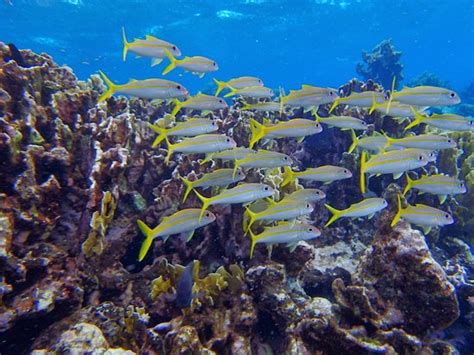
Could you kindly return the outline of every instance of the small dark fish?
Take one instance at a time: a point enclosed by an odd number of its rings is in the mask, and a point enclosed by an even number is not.
[[[6,45],[9,47],[10,51],[10,55],[9,59],[12,60],[16,61],[19,66],[24,67],[26,66],[22,55],[20,51],[18,49],[13,43],[10,43]]]
[[[192,301],[193,295],[192,289],[194,282],[193,278],[194,266],[194,261],[191,261],[186,267],[178,280],[176,287],[176,297],[175,301],[177,306],[181,308],[186,308],[190,307]]]

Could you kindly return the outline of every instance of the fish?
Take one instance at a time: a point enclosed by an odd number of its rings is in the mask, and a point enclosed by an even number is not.
[[[299,172],[292,171],[290,167],[284,167],[283,180],[281,186],[283,187],[289,184],[294,180],[299,179],[322,182],[326,184],[330,183],[337,180],[347,179],[352,177],[352,173],[348,169],[341,167],[329,165],[326,165],[314,168],[309,168],[303,171]]]
[[[184,139],[177,143],[173,144],[170,143],[167,137],[164,137],[168,147],[168,151],[165,162],[168,164],[173,153],[178,152],[192,154],[216,152],[236,147],[236,142],[230,137],[220,134],[204,134],[193,137]]]
[[[128,51],[132,52],[138,56],[152,57],[152,66],[159,64],[166,56],[165,49],[169,50],[174,56],[181,56],[181,52],[177,46],[173,44],[157,38],[148,34],[143,41],[143,39],[136,39],[132,42],[128,42],[126,35],[125,30],[122,26],[123,52],[123,61],[126,61]]]
[[[102,71],[98,71],[108,88],[106,92],[100,96],[98,103],[102,102],[109,98],[116,93],[147,99],[158,99],[167,100],[187,97],[189,93],[187,89],[182,85],[172,81],[160,79],[132,80],[125,84],[114,84]]]
[[[418,112],[413,108],[412,110],[415,116],[415,120],[412,121],[409,125],[405,127],[405,131],[406,130],[410,129],[422,123],[444,130],[449,131],[474,131],[474,121],[466,117],[460,115],[454,114],[434,114],[430,116],[424,116]]]
[[[358,118],[350,116],[338,116],[320,117],[316,112],[317,122],[321,122],[333,127],[341,128],[343,130],[347,130],[351,129],[356,130],[367,130],[368,126],[366,122]]]
[[[224,81],[220,81],[214,78],[213,80],[217,86],[216,93],[215,91],[215,96],[218,96],[221,91],[226,88],[240,89],[248,87],[264,86],[263,81],[257,77],[247,76],[240,77],[231,79],[226,82]]]
[[[233,169],[223,168],[224,169],[219,169],[209,173],[205,174],[200,178],[194,181],[190,181],[184,177],[180,177],[186,187],[186,190],[183,199],[183,203],[185,202],[190,192],[194,189],[199,187],[203,188],[212,187],[218,187],[227,186],[233,183],[241,181],[245,179],[245,175],[243,171],[238,171],[233,177]]]
[[[139,219],[136,221],[140,230],[146,237],[141,247],[139,254],[138,261],[142,261],[148,252],[154,239],[160,237],[166,242],[170,235],[181,234],[185,234],[187,242],[191,239],[196,229],[207,225],[215,221],[216,217],[213,213],[208,211],[200,217],[201,209],[192,208],[188,209],[184,209],[162,219],[159,225],[152,229]]]
[[[465,182],[450,176],[442,174],[435,174],[430,176],[426,175],[417,180],[412,180],[407,173],[406,175],[407,183],[403,192],[403,195],[405,195],[413,188],[418,190],[424,193],[428,193],[438,195],[441,205],[445,202],[447,195],[453,195],[466,193],[467,190]]]
[[[225,98],[230,97],[238,95],[244,98],[253,98],[257,99],[262,98],[271,98],[274,94],[272,89],[262,86],[250,86],[252,87],[236,88],[230,87],[230,92],[224,95]]]
[[[370,220],[375,213],[380,211],[387,207],[387,200],[380,198],[368,198],[352,205],[346,209],[342,210],[338,210],[332,207],[328,204],[325,204],[325,206],[332,214],[332,216],[325,225],[326,228],[339,218],[345,217],[349,217],[354,218],[368,216]]]
[[[401,103],[416,106],[449,106],[458,104],[462,101],[457,93],[449,89],[432,86],[417,86],[412,88],[406,87],[399,91],[392,91],[390,95],[390,101],[397,101]]]
[[[176,305],[180,308],[186,308],[190,307],[193,299],[194,272],[194,267],[195,263],[194,260],[188,264],[182,272],[180,276],[177,280],[176,287],[176,296],[175,301]]]
[[[352,92],[349,96],[337,98],[333,103],[329,111],[330,114],[338,105],[343,104],[351,106],[357,106],[365,108],[372,107],[374,101],[378,103],[383,103],[386,99],[385,93],[381,92],[371,91],[367,91],[363,92]]]
[[[152,145],[152,149],[156,147],[167,137],[174,136],[193,136],[200,135],[217,131],[218,127],[216,121],[205,118],[190,118],[183,122],[179,122],[174,126],[170,128],[163,128],[159,126],[154,124],[148,123],[148,127],[157,133],[158,133],[158,137],[154,141]]]
[[[457,146],[456,142],[452,139],[446,136],[429,134],[423,134],[419,135],[410,135],[403,138],[392,138],[385,135],[387,140],[386,148],[394,145],[405,148],[415,148],[431,150],[449,149],[456,148]]]
[[[7,45],[9,49],[10,55],[9,55],[5,57],[5,61],[8,62],[9,60],[13,60],[21,67],[27,67],[27,65],[19,49],[12,43],[8,43]]]
[[[252,110],[260,112],[279,112],[280,108],[280,104],[277,102],[271,101],[267,101],[269,102],[260,102],[252,104],[248,103],[244,103],[244,104],[240,109],[243,111]]]
[[[269,207],[259,212],[253,212],[250,208],[246,207],[246,215],[250,218],[246,226],[244,226],[244,230],[245,234],[246,234],[253,224],[257,221],[274,221],[294,219],[309,214],[314,210],[314,206],[308,202],[304,203],[303,202],[292,199],[283,200],[277,203],[271,203]]]
[[[263,232],[257,235],[250,229],[249,231],[251,238],[250,258],[252,258],[256,244],[261,243],[269,245],[284,243],[293,251],[296,248],[298,241],[309,240],[319,237],[321,233],[319,229],[311,225],[304,223],[294,223],[282,222],[275,226],[265,228]]]
[[[262,150],[258,150],[257,153],[253,153],[247,154],[244,158],[235,160],[234,167],[234,172],[236,172],[239,167],[248,168],[258,168],[262,169],[269,168],[275,168],[290,165],[292,163],[291,159],[288,155],[281,153],[272,151]]]
[[[172,100],[175,105],[171,113],[173,117],[183,108],[203,111],[203,115],[205,115],[209,112],[222,109],[228,108],[227,103],[223,99],[213,96],[200,93],[196,95],[188,98],[182,102],[178,100]]]
[[[293,107],[302,107],[306,110],[313,110],[320,105],[331,103],[338,98],[337,89],[316,87],[311,85],[302,85],[302,88],[299,90],[292,90],[287,96],[281,95],[280,98],[280,113],[283,112],[283,108],[285,105]]]
[[[299,201],[304,202],[316,202],[326,198],[326,194],[321,190],[313,188],[302,188],[284,196],[282,200],[288,200],[290,199]]]
[[[380,152],[384,150],[387,144],[387,137],[375,131],[372,136],[365,136],[358,138],[353,130],[351,130],[352,143],[348,150],[348,153],[352,153],[356,147],[359,147],[366,150],[373,152]]]
[[[206,155],[206,158],[200,161],[201,165],[206,163],[212,160],[221,160],[226,161],[237,160],[245,158],[249,154],[255,154],[258,152],[249,148],[241,147],[233,147],[235,148],[214,153],[210,153]]]
[[[409,223],[422,227],[424,234],[428,234],[431,230],[432,227],[438,227],[454,223],[454,220],[451,214],[442,210],[422,204],[417,204],[413,206],[408,203],[406,208],[402,208],[400,195],[397,195],[398,210],[391,223],[392,228],[394,226],[402,219]]]
[[[304,137],[322,132],[322,127],[318,122],[306,119],[299,118],[295,118],[288,121],[281,121],[275,124],[268,126],[261,124],[257,121],[251,118],[250,120],[251,136],[249,147],[251,150],[255,144],[264,137],[275,138],[293,137],[298,138],[300,142]]]
[[[168,49],[165,49],[165,53],[170,62],[170,64],[163,70],[162,75],[165,75],[177,67],[183,68],[185,70],[197,75],[201,78],[205,75],[205,73],[217,71],[218,67],[217,63],[213,60],[202,56],[185,57],[182,59],[176,59],[171,53]]]
[[[272,196],[274,192],[273,188],[268,185],[260,183],[244,183],[223,191],[217,195],[212,197],[205,197],[198,193],[196,189],[193,190],[203,204],[201,210],[201,215],[204,215],[204,213],[209,206],[219,204],[245,204],[260,199]]]
[[[387,101],[380,103],[374,100],[371,109],[369,110],[369,114],[372,114],[373,110],[381,114],[393,117],[413,118],[414,114],[412,108],[413,106],[395,101],[392,101],[389,106],[389,101]],[[421,106],[416,108],[423,112],[428,108],[427,106],[421,107]]]
[[[404,149],[406,150],[395,151],[391,151],[375,155],[374,155],[367,161],[367,154],[364,150],[361,155],[360,170],[360,184],[361,192],[364,193],[366,188],[365,183],[365,174],[368,173],[372,175],[387,174],[393,174],[395,179],[399,178],[405,171],[416,169],[427,165],[429,161],[429,157],[427,152],[419,149]]]

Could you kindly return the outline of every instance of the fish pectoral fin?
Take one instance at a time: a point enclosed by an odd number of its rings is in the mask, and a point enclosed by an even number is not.
[[[447,195],[440,195],[438,196],[440,204],[442,204],[446,201],[447,197]]]
[[[213,113],[212,112],[211,110],[203,110],[201,113],[202,116],[205,116]]]
[[[298,242],[293,242],[289,243],[286,245],[289,249],[290,254],[291,253],[294,252],[294,251],[298,245]]]
[[[369,220],[373,218],[375,214],[376,213],[372,213],[368,215],[368,218]]]
[[[305,137],[306,136],[301,136],[303,137],[299,137],[297,140],[297,143],[302,143],[304,141]]]
[[[432,228],[431,226],[426,226],[422,227],[422,228],[425,235],[429,234]]]
[[[163,243],[167,243],[165,242],[169,239],[170,235],[167,235],[162,237]]]
[[[152,67],[160,64],[163,60],[163,58],[153,58],[151,61],[151,65]]]
[[[403,172],[398,172],[400,173],[395,173],[394,172],[393,177],[395,180],[400,178],[403,174]]]
[[[289,219],[290,227],[291,228],[293,228],[295,226],[297,219],[295,218],[290,220]]]
[[[324,185],[328,185],[332,183],[334,181],[327,181],[322,184]]]

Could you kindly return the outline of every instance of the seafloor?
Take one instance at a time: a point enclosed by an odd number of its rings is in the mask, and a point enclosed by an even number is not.
[[[22,62],[11,60],[10,48],[0,43],[0,349],[1,354],[44,353],[143,354],[284,354],[429,354],[472,353],[474,329],[474,285],[472,279],[474,263],[469,246],[474,240],[473,177],[474,145],[471,133],[458,134],[460,149],[445,150],[438,158],[439,171],[456,175],[468,182],[469,193],[448,201],[457,223],[425,236],[405,223],[389,227],[403,179],[394,184],[391,177],[372,179],[370,189],[389,201],[389,208],[371,220],[340,220],[314,241],[300,243],[292,254],[284,247],[274,247],[271,259],[261,245],[249,260],[249,239],[242,235],[242,206],[213,207],[218,221],[202,229],[187,243],[177,237],[164,242],[157,240],[143,263],[137,263],[137,253],[143,238],[136,225],[137,217],[154,227],[163,216],[185,207],[201,207],[193,193],[184,206],[180,203],[185,188],[178,177],[207,172],[212,164],[198,165],[195,156],[175,155],[169,167],[164,164],[165,149],[151,149],[155,134],[146,126],[170,111],[164,103],[115,96],[98,105],[98,98],[105,89],[97,75],[82,83],[69,68],[57,66],[49,56],[21,50]],[[271,149],[288,153],[303,166],[337,164],[358,172],[358,153],[346,154],[351,134],[327,128],[324,132],[299,144],[292,140],[273,141]],[[191,309],[183,311],[173,303],[174,284],[183,266],[194,259],[200,261],[197,296]],[[238,102],[217,116],[221,133],[232,135],[239,145],[247,145],[249,137],[248,117],[255,114],[241,112]],[[341,206],[360,200],[357,173],[354,178],[323,186],[329,204]],[[349,113],[364,118],[378,129],[396,136],[398,127],[394,120],[354,108]],[[352,81],[340,88],[346,94],[355,88],[363,90],[380,88],[371,82]],[[320,202],[310,217],[321,228],[329,214]],[[251,172],[248,181],[263,181],[275,185],[280,177]],[[416,202],[438,203],[433,197],[421,196]]]

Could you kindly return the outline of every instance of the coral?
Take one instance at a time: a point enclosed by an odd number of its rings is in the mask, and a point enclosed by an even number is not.
[[[458,341],[459,322],[473,325],[472,256],[467,245],[472,238],[474,218],[466,206],[474,191],[472,169],[474,147],[469,133],[452,136],[461,141],[461,149],[440,153],[439,171],[457,173],[469,183],[469,193],[447,202],[459,221],[425,242],[420,234],[401,223],[394,231],[387,226],[393,211],[385,211],[373,221],[342,219],[315,240],[300,243],[291,254],[285,246],[274,246],[271,257],[260,247],[250,261],[248,255],[250,240],[242,234],[242,206],[212,206],[217,222],[198,230],[190,243],[172,235],[166,243],[157,239],[143,263],[136,260],[143,237],[135,224],[138,217],[154,227],[164,217],[180,209],[201,206],[194,194],[182,205],[184,187],[178,177],[205,174],[214,168],[232,166],[225,162],[198,163],[197,156],[176,154],[168,167],[164,162],[164,147],[150,148],[155,136],[146,123],[160,121],[170,110],[168,103],[115,96],[98,105],[97,98],[106,88],[95,74],[86,82],[78,81],[68,67],[58,67],[48,55],[22,50],[23,64],[11,60],[8,46],[0,45],[0,265],[4,274],[0,277],[0,341],[3,353],[39,353],[86,351],[93,353],[264,353],[412,353],[456,351],[447,341],[468,350],[468,341]],[[334,163],[358,172],[358,155],[345,153],[351,142],[349,133],[327,128],[322,133],[299,144],[293,138],[264,142],[259,146],[289,154],[298,168]],[[311,116],[297,108],[282,115],[239,111],[243,100],[236,98],[228,110],[214,114],[220,133],[230,134],[240,146],[249,144],[249,118],[285,119],[287,114]],[[386,43],[372,57],[371,68],[382,68],[380,73],[365,82],[354,79],[339,88],[340,95],[369,90],[382,91],[389,87],[393,69],[400,78],[402,68],[392,63],[398,54]],[[174,302],[176,280],[189,261],[196,260],[193,307],[182,311]],[[335,112],[365,119],[375,129],[397,137],[401,132],[395,121],[378,113],[368,115],[365,109],[340,105]],[[361,199],[355,178],[324,186],[314,185],[326,192],[326,202],[350,204]],[[393,184],[390,177],[371,178],[370,189],[394,204],[396,193],[401,191],[402,179]],[[248,182],[266,182],[277,188],[282,181],[279,171],[248,171]],[[318,202],[309,220],[319,227],[327,221],[328,211]],[[287,186],[281,193],[292,192],[297,186]],[[329,105],[322,105],[319,114],[327,113]],[[176,120],[187,118],[181,112]]]
[[[364,78],[364,80],[372,79],[381,84],[386,88],[391,88],[391,82],[395,76],[397,84],[403,79],[403,66],[400,62],[402,52],[396,50],[390,38],[389,40],[384,40],[380,43],[370,52],[363,52],[362,56],[364,60],[356,65],[356,72]]]

